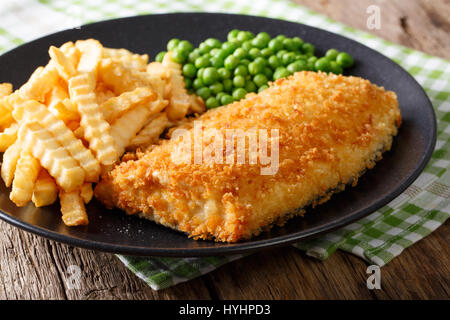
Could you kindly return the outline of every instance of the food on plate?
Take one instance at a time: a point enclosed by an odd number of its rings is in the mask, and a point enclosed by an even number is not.
[[[4,152],[1,168],[1,176],[7,187],[12,186],[10,198],[17,206],[26,206],[31,200],[36,207],[54,204],[59,195],[63,222],[69,226],[85,225],[89,222],[85,206],[93,197],[93,184],[99,181],[102,174],[107,174],[114,164],[119,161],[125,150],[145,149],[156,143],[160,135],[167,129],[190,114],[204,112],[204,102],[186,91],[181,74],[181,67],[172,61],[169,54],[164,63],[154,62],[149,68],[148,55],[135,54],[125,49],[104,48],[98,40],[88,39],[65,43],[59,47],[53,46],[49,48],[49,63],[36,69],[25,84],[16,90],[8,83],[0,83],[0,152]],[[175,114],[176,121],[169,121],[169,114]]]
[[[281,35],[272,38],[267,32],[261,32],[257,34],[247,31],[234,29],[228,33],[227,41],[223,42],[215,38],[209,38],[200,43],[196,49],[189,41],[175,38],[167,42],[167,51],[157,53],[155,60],[166,64],[167,56],[170,56],[171,60],[182,66],[181,72],[184,77],[185,87],[191,92],[202,98],[208,109],[214,108],[240,100],[249,92],[260,92],[268,87],[268,82],[283,78],[300,71],[321,71],[342,74],[345,68],[351,67],[354,62],[353,58],[350,54],[333,49],[329,49],[322,58],[315,55],[315,46],[297,37],[291,38]],[[181,77],[172,72],[172,76],[180,79],[175,81],[181,81]],[[169,118],[173,118],[170,111],[169,106]],[[181,102],[186,108],[186,102]]]
[[[181,124],[184,133],[175,135],[177,127],[171,132],[172,138],[135,155],[128,156],[102,179],[95,189],[95,196],[109,208],[116,207],[186,233],[194,239],[213,239],[226,242],[234,242],[252,237],[276,223],[282,224],[295,215],[303,215],[308,205],[314,206],[329,200],[332,194],[343,190],[347,184],[356,185],[359,176],[367,169],[372,168],[381,157],[383,152],[390,149],[393,137],[401,123],[401,116],[396,95],[361,78],[304,71],[298,72],[286,79],[279,79],[258,94],[248,94],[245,99],[207,112],[199,117]],[[256,130],[262,132],[257,141],[262,141],[262,133],[266,132],[266,144],[244,143],[245,158],[248,162],[238,163],[238,156],[226,149],[215,149],[215,156],[221,156],[228,161],[196,161],[196,148],[205,151],[216,141],[231,141],[230,145],[238,146],[237,137],[227,140],[228,130]],[[277,166],[262,161],[264,152],[266,156],[279,155],[272,159]],[[177,150],[184,150],[182,162],[177,156]],[[260,161],[249,163],[255,153]],[[210,129],[217,135],[209,136],[204,134]],[[198,133],[203,133],[201,140],[194,140]],[[269,167],[273,170],[265,174],[261,171]],[[195,123],[200,123],[198,132]]]

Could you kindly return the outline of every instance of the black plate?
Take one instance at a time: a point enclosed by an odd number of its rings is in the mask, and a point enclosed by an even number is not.
[[[11,224],[42,236],[76,246],[119,253],[143,255],[184,256],[197,256],[240,253],[273,246],[284,245],[329,231],[350,223],[378,209],[396,197],[412,183],[421,172],[431,156],[436,140],[436,122],[431,103],[419,84],[406,72],[393,61],[357,42],[329,32],[296,23],[251,16],[203,13],[183,13],[178,14],[148,15],[100,22],[50,35],[18,47],[0,57],[0,82],[12,82],[16,88],[23,83],[37,66],[46,64],[49,58],[47,52],[50,45],[60,45],[65,42],[92,37],[99,40],[107,47],[123,47],[138,53],[148,53],[152,58],[158,52],[165,49],[166,42],[173,37],[190,40],[196,45],[208,37],[215,37],[224,40],[228,31],[235,28],[256,32],[267,31],[272,35],[283,34],[290,36],[298,36],[316,45],[318,53],[322,54],[331,47],[350,52],[356,59],[356,65],[347,73],[362,77],[397,93],[403,117],[403,124],[390,152],[386,153],[384,159],[360,179],[358,186],[336,195],[328,202],[307,212],[306,217],[291,219],[284,228],[277,227],[247,242],[228,244],[189,240],[186,235],[138,218],[127,216],[121,211],[108,211],[95,201],[87,206],[90,222],[86,227],[68,228],[62,223],[58,205],[37,209],[31,204],[23,208],[16,207],[9,199],[9,191],[1,182],[0,193],[0,217]]]

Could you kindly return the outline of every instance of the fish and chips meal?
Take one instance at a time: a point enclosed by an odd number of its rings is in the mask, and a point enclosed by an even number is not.
[[[37,207],[51,205],[59,199],[63,222],[68,226],[88,225],[86,206],[94,196],[108,208],[115,207],[187,234],[192,238],[231,242],[249,239],[276,224],[281,225],[294,216],[304,214],[306,209],[328,201],[333,193],[341,191],[348,185],[356,186],[359,176],[374,165],[390,147],[402,120],[396,95],[361,78],[342,75],[344,69],[353,66],[353,58],[347,53],[329,49],[323,58],[314,56],[314,46],[296,37],[278,36],[272,39],[265,31],[255,35],[248,31],[231,30],[225,43],[210,37],[196,48],[187,40],[171,39],[167,45],[168,52],[160,52],[150,64],[148,55],[132,53],[126,49],[107,48],[94,38],[49,47],[49,64],[37,68],[26,83],[14,91],[10,83],[0,84],[0,150],[3,154],[1,176],[6,186],[11,187],[10,198],[17,206],[26,206],[30,201]]]

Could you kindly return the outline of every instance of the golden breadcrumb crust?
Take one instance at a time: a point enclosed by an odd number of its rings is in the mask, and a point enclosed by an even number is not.
[[[134,159],[120,163],[97,187],[94,194],[108,207],[118,207],[130,214],[137,214],[188,234],[195,239],[213,239],[226,242],[235,242],[256,235],[276,222],[283,222],[297,214],[303,214],[305,206],[326,202],[334,191],[342,190],[344,185],[350,183],[356,184],[359,174],[368,168],[372,168],[383,152],[390,149],[392,139],[401,123],[401,117],[395,93],[376,86],[364,79],[311,72],[299,72],[288,78],[278,80],[269,88],[258,94],[249,94],[245,99],[227,106],[208,111],[197,119],[202,121],[203,128],[217,128],[225,137],[225,129],[258,129],[279,129],[279,167],[275,175],[261,175],[261,163],[253,164],[176,164],[171,159],[171,153],[182,142],[182,138],[169,140]],[[271,137],[268,141],[269,156],[271,151]]]

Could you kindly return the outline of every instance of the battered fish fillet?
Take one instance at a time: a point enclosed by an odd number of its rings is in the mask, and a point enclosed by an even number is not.
[[[322,203],[328,200],[333,192],[343,190],[346,184],[356,185],[359,175],[375,165],[375,161],[381,159],[382,152],[390,149],[393,137],[402,122],[396,94],[374,85],[365,79],[310,72],[299,72],[288,78],[278,80],[269,88],[258,94],[247,95],[245,99],[227,106],[208,111],[197,119],[202,121],[203,129],[215,128],[225,137],[225,129],[268,129],[268,155],[272,154],[271,143],[277,136],[269,134],[271,129],[279,129],[279,166],[274,175],[262,175],[260,170],[268,164],[223,164],[211,163],[193,164],[180,163],[171,159],[171,154],[185,139],[179,137],[163,142],[149,151],[119,165],[96,186],[95,195],[109,208],[116,206],[131,214],[136,214],[177,230],[184,232],[195,239],[212,239],[225,242],[234,242],[252,237],[276,223],[281,224],[294,215],[302,215],[305,207]],[[213,140],[205,138],[201,143],[203,148]]]

